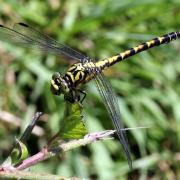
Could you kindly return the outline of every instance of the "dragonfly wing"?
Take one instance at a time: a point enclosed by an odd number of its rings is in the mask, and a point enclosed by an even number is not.
[[[123,128],[120,115],[120,110],[118,105],[117,98],[114,92],[110,83],[105,77],[103,73],[102,72],[98,74],[95,77],[96,84],[101,95],[103,99],[103,101],[109,114],[112,121],[117,134],[120,141],[126,154],[126,155],[130,168],[132,168],[132,163],[131,156],[129,148],[128,143],[126,136],[125,131],[122,130]]]
[[[27,25],[23,23],[18,23],[14,25],[13,29],[0,25],[0,39],[4,40],[5,41],[13,43],[23,47],[29,47],[34,49],[38,49],[42,51],[58,54],[64,54],[70,57],[78,60],[83,63],[84,62],[88,60],[89,60],[89,58],[66,45],[64,45],[58,42],[52,38]]]

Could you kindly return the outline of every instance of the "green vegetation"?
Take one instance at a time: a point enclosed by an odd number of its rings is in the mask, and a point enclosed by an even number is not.
[[[132,179],[145,179],[149,178],[162,179],[180,179],[180,86],[179,82],[180,72],[180,40],[144,52],[114,66],[105,72],[116,92],[120,107],[122,117],[125,127],[152,126],[147,129],[128,131],[127,136],[132,154],[134,170],[130,172],[123,150],[117,140],[107,140],[68,152],[62,157],[55,157],[37,165],[30,170],[34,172],[44,172],[64,176],[87,177],[103,179],[125,179],[131,176]],[[0,23],[12,28],[13,23],[20,22],[26,23],[81,52],[97,60],[114,55],[149,39],[174,31],[180,31],[180,0],[162,0],[158,1],[152,0],[105,0],[91,0],[61,1],[55,0],[49,1],[33,0],[29,1],[5,0],[0,0]],[[0,154],[0,161],[3,162],[16,137],[18,137],[36,111],[41,111],[47,114],[38,124],[43,128],[44,135],[32,135],[28,143],[29,150],[31,154],[37,153],[53,135],[58,132],[65,109],[63,97],[53,96],[50,90],[50,79],[55,70],[64,73],[71,61],[66,57],[40,53],[26,49],[16,47],[11,44],[0,42]],[[112,128],[110,119],[107,114],[94,84],[90,82],[84,88],[87,92],[87,97],[83,104],[83,113],[86,125],[90,132]],[[7,117],[3,114],[4,110],[5,111],[19,118],[12,122],[7,122]]]

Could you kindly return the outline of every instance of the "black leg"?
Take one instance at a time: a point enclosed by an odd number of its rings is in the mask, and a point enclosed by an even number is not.
[[[82,105],[82,103],[84,100],[86,96],[86,92],[79,89],[75,90],[77,91],[72,91],[69,93],[64,95],[65,102],[66,101],[67,101],[71,103],[80,102]],[[83,94],[82,100],[80,97],[80,93]]]
[[[80,101],[80,97],[79,90],[77,91],[70,91],[69,93],[65,94],[64,93],[64,97],[65,101],[67,101],[71,103],[79,102]]]
[[[80,100],[81,104],[84,100],[86,96],[86,92],[81,90],[77,90],[82,94],[83,94],[83,98]]]

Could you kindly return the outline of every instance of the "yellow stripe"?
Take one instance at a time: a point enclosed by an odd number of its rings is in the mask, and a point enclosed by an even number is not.
[[[137,46],[133,48],[136,53],[139,49],[138,46]]]
[[[76,68],[77,67],[73,65],[67,70],[70,71]]]
[[[144,48],[144,45],[141,44],[141,45],[137,46],[133,48],[136,54],[139,50]],[[150,46],[147,43],[148,47]],[[148,43],[148,42],[147,42]]]
[[[84,67],[92,68],[96,66],[93,62],[89,62],[85,64],[84,64],[83,68]],[[97,63],[96,62],[96,64],[97,64]]]
[[[56,85],[54,80],[51,80],[51,84],[55,90],[59,90],[59,89],[58,85]]]
[[[74,77],[72,74],[73,73],[68,72],[65,74],[69,75],[73,83],[75,82]]]
[[[161,44],[164,39],[164,37],[160,37],[158,39],[160,42]]]
[[[152,43],[152,41],[149,41],[145,43],[148,45],[146,46],[150,47]]]
[[[78,72],[75,77],[75,81],[78,81],[80,77],[80,72]]]
[[[115,56],[108,58],[109,65],[110,64],[111,64],[115,61],[117,60],[118,56],[117,54],[116,56]]]
[[[151,44],[152,46],[155,42],[153,39],[151,42]]]
[[[120,54],[122,58],[123,60],[126,54],[125,51],[124,53],[120,53]]]
[[[115,58],[111,57],[109,58],[108,59],[108,60],[110,64],[113,63],[114,59]]]
[[[138,48],[139,50],[144,48],[144,45],[139,45]]]
[[[105,62],[104,61],[100,61],[96,63],[96,67],[100,67],[104,66]]]
[[[130,55],[131,51],[129,50],[125,51],[126,56],[127,55]]]

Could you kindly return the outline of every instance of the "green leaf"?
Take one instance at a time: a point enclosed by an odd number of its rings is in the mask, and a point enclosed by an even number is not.
[[[17,139],[16,140],[16,145],[14,149],[13,150],[10,155],[12,164],[16,164],[20,162],[28,157],[28,150],[25,144],[20,141]]]
[[[88,132],[83,121],[82,111],[83,109],[82,105],[79,103],[67,103],[64,118],[61,124],[62,124],[61,129],[59,133],[60,137],[62,137],[63,140],[74,139],[78,139],[84,137]]]

